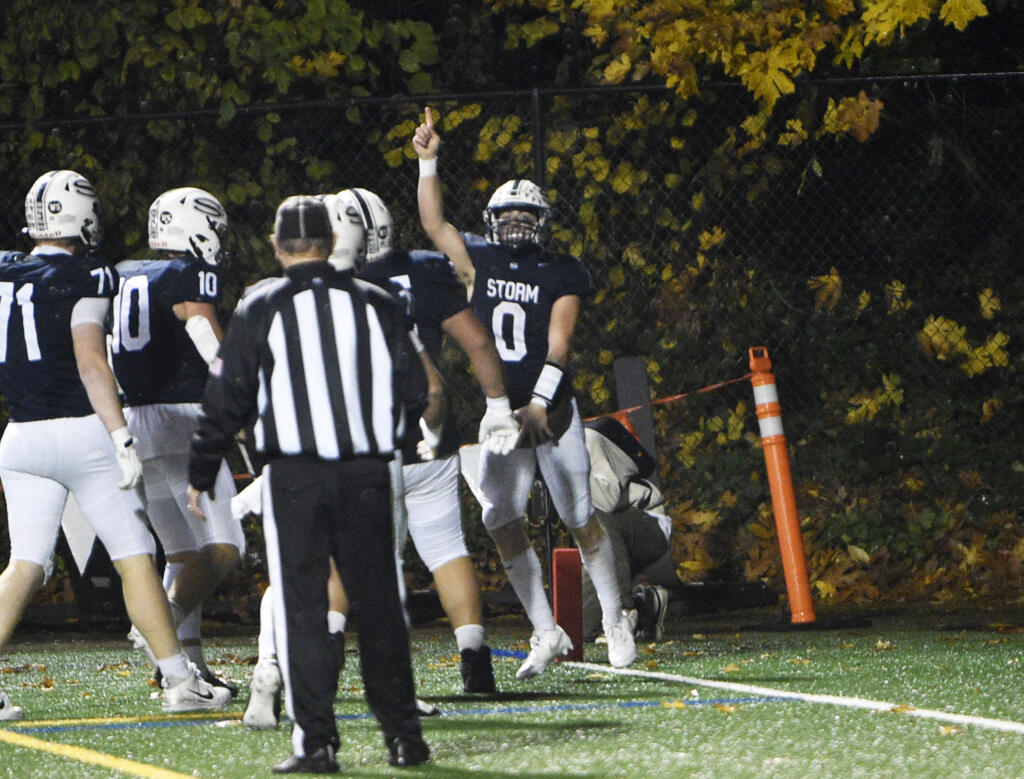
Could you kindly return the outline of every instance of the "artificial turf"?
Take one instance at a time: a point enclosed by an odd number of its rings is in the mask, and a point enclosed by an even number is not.
[[[905,609],[848,622],[823,620],[811,629],[788,629],[775,611],[743,612],[674,620],[664,642],[642,646],[633,670],[650,676],[622,676],[607,669],[602,646],[587,645],[584,665],[563,664],[526,683],[513,679],[529,629],[520,617],[504,617],[488,625],[500,692],[492,696],[463,696],[454,644],[443,623],[414,629],[414,662],[419,696],[438,705],[443,715],[424,720],[424,732],[433,754],[430,764],[400,771],[388,766],[379,731],[361,696],[358,653],[350,651],[336,704],[342,743],[338,761],[345,776],[544,777],[875,777],[1024,776],[1024,732],[1024,695],[1019,694],[1024,615],[1012,606],[989,612],[978,606],[963,610]],[[0,725],[0,777],[160,776],[241,777],[270,776],[270,766],[290,753],[288,724],[267,732],[249,732],[239,723],[256,646],[250,635],[222,635],[207,641],[207,655],[216,673],[244,682],[238,702],[223,714],[162,716],[146,662],[118,636],[61,635],[22,636],[0,660],[0,686],[29,714],[25,722]],[[848,699],[867,699],[894,704],[890,709],[853,708]],[[963,715],[1005,721],[1010,730],[968,723]],[[837,697],[830,703],[793,700],[792,692]],[[49,754],[53,744],[89,749],[84,753]],[[5,732],[37,740],[24,746],[5,742]],[[128,761],[115,768],[97,764],[105,755]],[[940,717],[918,717],[925,708]]]

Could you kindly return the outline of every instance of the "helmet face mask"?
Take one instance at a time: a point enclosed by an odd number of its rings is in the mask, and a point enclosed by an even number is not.
[[[540,188],[531,181],[524,179],[514,179],[504,183],[493,193],[483,213],[488,242],[501,245],[511,249],[520,249],[531,246],[542,247],[547,241],[552,209],[550,203]]]
[[[218,200],[207,191],[193,187],[184,187],[167,191],[160,195],[150,207],[148,225],[150,249],[188,254],[215,266],[222,254],[222,245],[227,232],[228,224],[226,212]]]
[[[34,182],[25,198],[26,232],[35,241],[80,241],[89,247],[97,247],[103,238],[99,215],[99,202],[91,183],[77,172],[69,170],[57,170],[45,173]]]
[[[336,239],[334,251],[328,260],[340,270],[354,268],[356,272],[361,272],[367,263],[378,261],[391,252],[394,231],[390,213],[379,196],[368,190],[360,188],[351,188],[323,197],[329,212]]]

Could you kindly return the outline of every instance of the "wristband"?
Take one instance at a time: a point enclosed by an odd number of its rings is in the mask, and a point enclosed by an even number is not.
[[[126,426],[115,430],[110,433],[110,436],[116,448],[121,449],[128,447],[133,443],[133,439]]]
[[[539,401],[546,407],[550,406],[560,385],[564,372],[560,366],[550,361],[544,364],[533,389],[531,402]]]
[[[509,414],[511,414],[511,407],[507,396],[503,395],[496,397],[486,397],[487,410]]]
[[[419,178],[425,178],[437,176],[437,157],[429,158],[430,159],[419,158]]]

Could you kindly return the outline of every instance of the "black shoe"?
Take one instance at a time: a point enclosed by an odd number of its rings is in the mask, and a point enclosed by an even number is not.
[[[201,672],[201,678],[212,686],[224,688],[228,690],[232,699],[236,698],[238,693],[238,686],[213,674],[208,668]]]
[[[634,607],[637,611],[637,625],[635,633],[636,637],[648,641],[661,641],[664,636],[664,624],[669,598],[667,589],[658,585],[637,585],[633,590]]]
[[[339,771],[339,766],[335,758],[335,749],[329,745],[324,745],[306,756],[300,757],[293,754],[272,768],[273,773],[308,773],[312,774],[335,773]]]
[[[485,645],[478,650],[468,649],[462,650],[460,666],[464,692],[471,693],[494,693],[496,689],[492,663],[491,649]]]
[[[425,762],[429,759],[430,753],[429,748],[420,736],[406,738],[396,737],[389,740],[388,744],[390,755],[388,762],[391,766],[406,767],[417,765]]]

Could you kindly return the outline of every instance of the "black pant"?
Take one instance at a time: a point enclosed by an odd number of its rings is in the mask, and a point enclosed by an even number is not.
[[[335,462],[300,456],[274,460],[266,469],[271,499],[263,514],[272,587],[278,588],[277,605],[284,604],[284,616],[275,612],[275,641],[285,677],[287,710],[294,722],[293,743],[297,754],[308,754],[325,745],[339,745],[333,706],[338,680],[326,623],[329,558],[333,555],[354,610],[364,617],[358,621],[360,661],[367,703],[380,724],[385,739],[421,735],[416,707],[408,635],[398,588],[394,552],[389,470],[386,461],[370,457]]]

